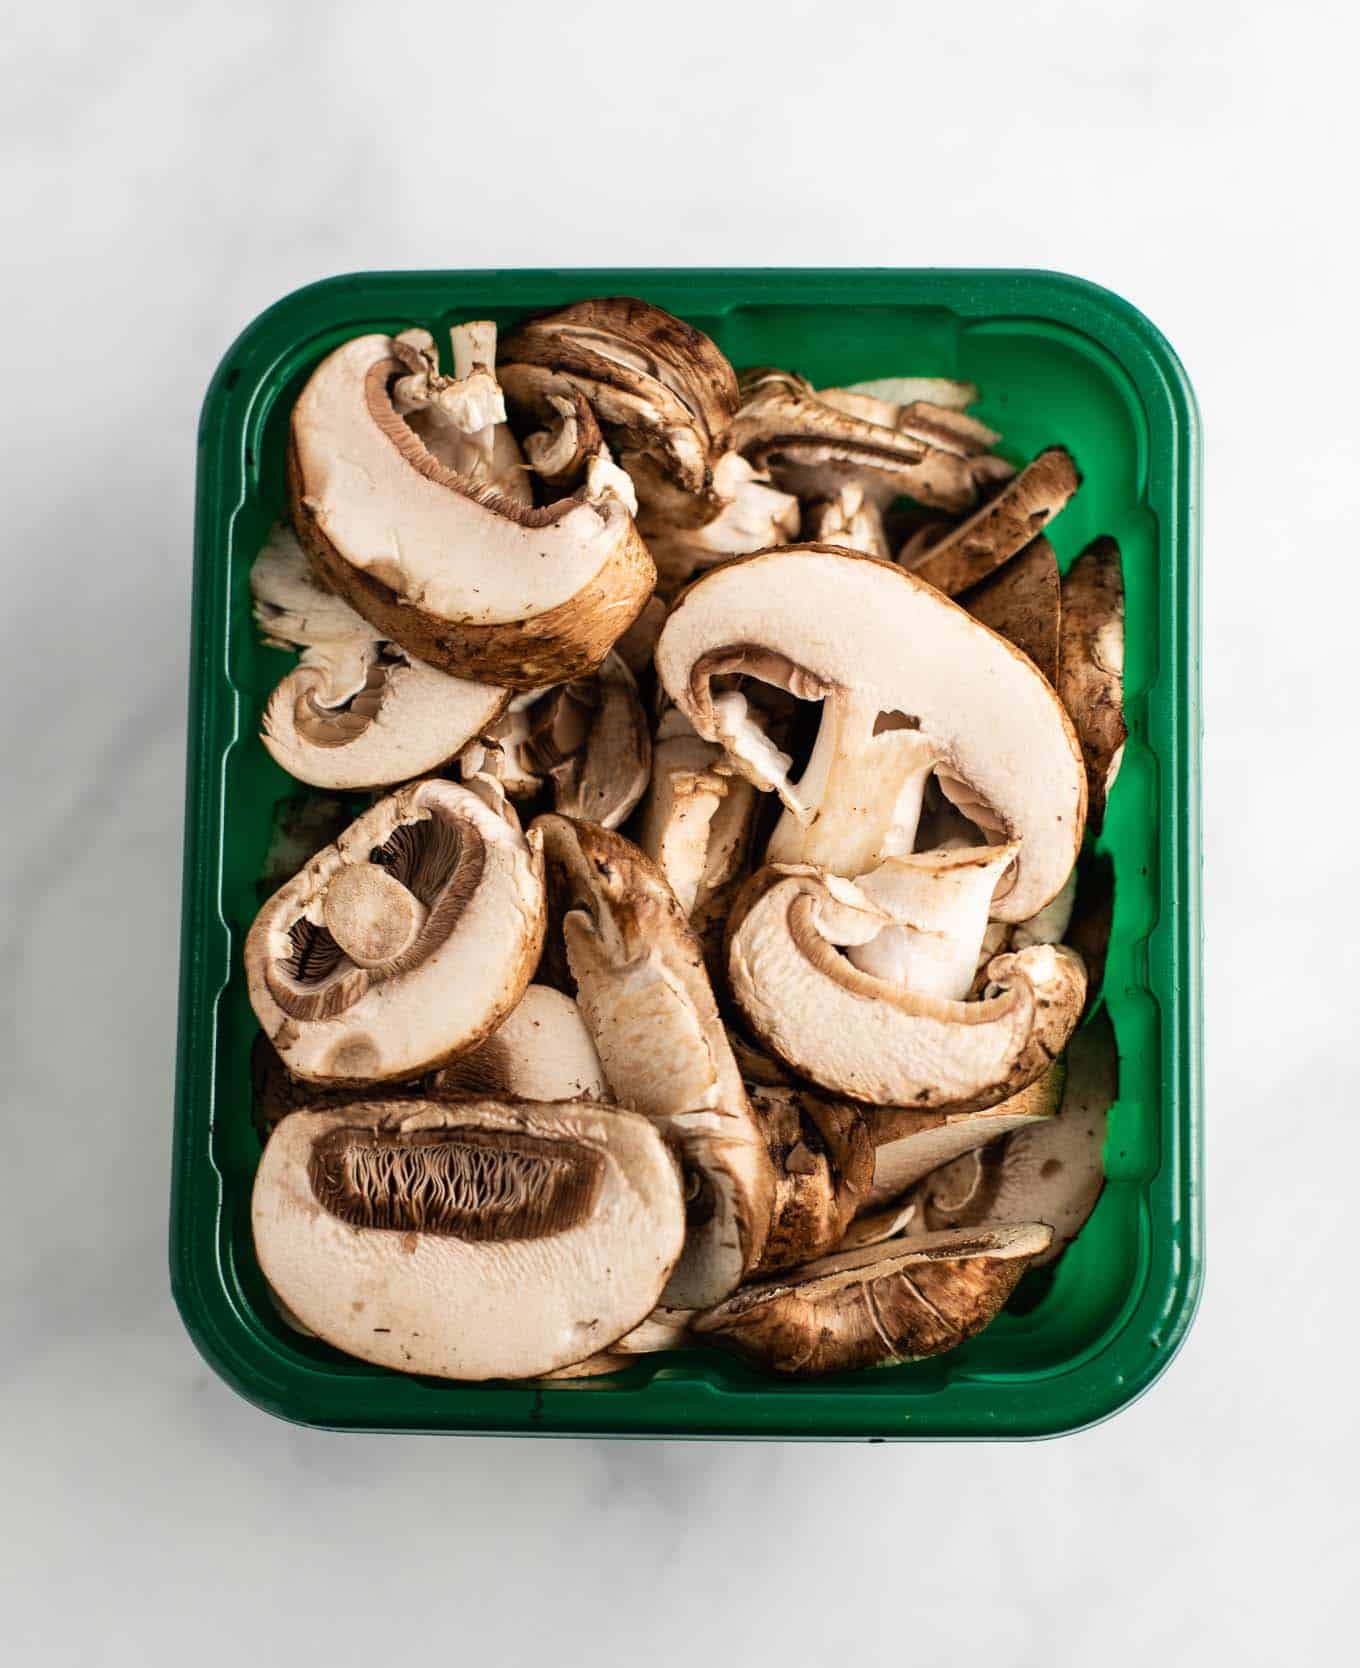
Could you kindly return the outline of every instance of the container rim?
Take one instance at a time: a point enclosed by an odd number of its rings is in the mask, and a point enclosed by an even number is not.
[[[895,268],[676,268],[363,271],[324,278],[286,294],[251,321],[227,350],[209,383],[200,416],[190,668],[178,1049],[170,1215],[170,1285],[186,1329],[209,1365],[247,1401],[291,1422],[328,1429],[693,1438],[906,1439],[1040,1438],[1065,1434],[1104,1422],[1146,1392],[1174,1359],[1198,1310],[1203,1270],[1200,844],[1199,825],[1199,600],[1200,418],[1193,388],[1166,337],[1143,313],[1115,292],[1080,277],[1041,269]],[[1178,1114],[1161,1163],[1173,1170],[1176,1216],[1136,1303],[1101,1346],[1060,1371],[1009,1381],[955,1381],[947,1416],[930,1407],[930,1394],[857,1394],[850,1379],[752,1400],[651,1360],[645,1385],[603,1395],[508,1385],[458,1385],[459,1416],[449,1417],[449,1387],[391,1374],[377,1398],[371,1375],[347,1376],[283,1355],[253,1326],[218,1254],[224,1181],[210,1150],[217,1005],[229,977],[230,934],[220,909],[212,861],[222,829],[224,786],[209,722],[208,669],[221,667],[229,624],[223,588],[209,583],[219,518],[245,500],[245,428],[255,391],[279,360],[316,333],[318,308],[330,329],[408,312],[392,292],[495,286],[502,307],[542,306],[544,289],[606,294],[653,285],[687,293],[692,309],[811,304],[833,280],[840,304],[936,306],[969,316],[1025,317],[1081,334],[1115,360],[1141,400],[1161,470],[1159,510],[1175,553],[1171,641],[1162,645],[1173,697],[1162,770],[1174,813],[1164,839],[1162,920],[1173,981],[1164,1039],[1162,1096],[1171,1097]],[[240,738],[240,701],[230,693],[230,741]],[[215,1209],[202,1208],[204,1166],[210,1170]]]

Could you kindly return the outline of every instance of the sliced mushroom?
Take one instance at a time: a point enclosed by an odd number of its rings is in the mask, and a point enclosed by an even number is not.
[[[508,806],[500,811],[467,788],[429,779],[399,790],[367,811],[262,908],[246,940],[244,956],[250,998],[261,1024],[292,1074],[316,1083],[371,1082],[412,1077],[478,1045],[520,1001],[537,961],[546,922],[541,853],[525,837]]]
[[[858,382],[848,386],[842,392],[867,396],[899,408],[920,402],[961,412],[980,398],[976,384],[936,377],[889,377]]]
[[[753,786],[727,769],[722,747],[700,739],[677,709],[670,708],[661,720],[654,749],[651,785],[643,808],[638,843],[660,869],[706,950],[718,945],[730,901],[743,877],[751,845],[757,800]]]
[[[816,545],[791,547],[734,561],[696,581],[671,610],[657,647],[657,669],[667,692],[703,738],[725,745],[734,768],[758,787],[776,790],[786,810],[766,850],[769,861],[817,863],[850,877],[913,850],[924,788],[933,771],[970,816],[1021,844],[1010,885],[991,907],[996,919],[1027,919],[1058,892],[1080,847],[1085,811],[1085,774],[1072,725],[1056,695],[1029,660],[932,588],[888,563]],[[790,763],[754,721],[749,702],[725,683],[734,672],[747,674],[824,705],[815,744],[800,781],[789,781]]]
[[[546,374],[527,385],[522,381],[507,391],[511,414],[526,428],[541,422],[544,426],[526,434],[523,444],[525,458],[545,485],[556,493],[570,493],[581,488],[591,461],[606,445],[586,396],[566,378]]]
[[[663,718],[653,750],[653,770],[637,837],[639,845],[658,867],[687,917],[691,912],[705,871],[712,821],[734,778],[717,772],[713,767],[724,759],[724,749],[701,738],[673,707]]]
[[[859,970],[924,996],[962,1001],[973,983],[988,922],[988,913],[999,879],[1016,855],[1017,845],[1007,844],[926,851],[886,860],[859,880],[859,891],[879,907],[890,923],[864,943],[853,943],[845,950],[848,961]]]
[[[863,1212],[855,1218],[840,1240],[837,1251],[849,1251],[864,1246],[881,1245],[902,1235],[914,1219],[919,1208],[914,1197],[909,1196]]]
[[[467,743],[459,755],[458,764],[460,777],[465,782],[489,778],[497,782],[506,795],[517,802],[534,798],[544,787],[544,777],[532,764],[530,716],[526,707],[511,706],[502,716]]]
[[[988,1109],[958,1114],[918,1111],[907,1108],[884,1108],[864,1114],[874,1151],[872,1179],[862,1195],[862,1207],[870,1211],[901,1198],[914,1184],[940,1167],[1015,1130],[1027,1128],[1055,1115],[1060,1103],[1065,1075],[1065,1065],[1056,1060],[1036,1079],[1013,1096]]]
[[[542,841],[554,895],[560,905],[567,960],[609,1084],[618,1101],[649,1116],[676,1148],[687,1174],[689,1229],[685,1253],[665,1292],[668,1305],[698,1308],[729,1294],[759,1260],[769,1225],[774,1182],[772,1165],[725,1035],[697,942],[676,899],[651,861],[633,844],[593,825],[551,815],[538,818],[533,829]]]
[[[884,914],[857,886],[810,868],[761,869],[736,901],[729,929],[729,975],[732,994],[756,1036],[797,1073],[835,1092],[875,1104],[925,1109],[982,1110],[1012,1096],[1042,1073],[1064,1045],[1082,1008],[1086,976],[1079,957],[1062,947],[1044,945],[995,958],[988,967],[988,994],[978,1001],[958,1001],[922,994],[859,971],[839,948],[865,942],[883,928]]]
[[[847,483],[861,486],[866,500],[881,508],[903,493],[922,503],[956,511],[970,508],[977,501],[979,480],[1011,468],[1001,460],[988,460],[979,468],[980,447],[974,434],[965,439],[936,425],[900,424],[898,409],[872,399],[835,390],[818,393],[803,377],[763,367],[741,377],[742,406],[733,425],[733,445],[758,469],[769,473],[777,485],[808,499],[834,497]]]
[[[1062,630],[1058,689],[1074,722],[1086,762],[1091,826],[1097,831],[1102,825],[1106,800],[1120,768],[1127,731],[1123,715],[1124,601],[1121,554],[1115,540],[1101,536],[1082,553],[1062,581]]]
[[[635,1327],[651,1312],[684,1241],[684,1209],[676,1164],[647,1119],[587,1103],[510,1105],[486,1100],[450,1106],[369,1098],[325,1113],[294,1112],[272,1134],[257,1171],[252,1204],[254,1243],[263,1273],[278,1297],[306,1327],[345,1353],[397,1370],[465,1380],[539,1375],[589,1356]]]
[[[696,1311],[660,1307],[634,1329],[615,1342],[610,1349],[589,1357],[584,1361],[542,1376],[545,1381],[599,1377],[619,1372],[637,1364],[638,1357],[682,1348],[691,1341],[689,1328]]]
[[[796,1088],[751,1088],[751,1106],[765,1136],[775,1173],[775,1194],[769,1234],[755,1274],[762,1275],[802,1265],[839,1244],[870,1186],[874,1161],[870,1129],[857,1109],[825,1101]]]
[[[586,300],[552,313],[525,320],[508,333],[501,346],[498,373],[512,403],[541,398],[548,385],[567,382],[583,394],[605,436],[631,474],[633,457],[641,453],[670,481],[689,493],[701,493],[710,483],[713,464],[727,447],[727,436],[738,401],[735,373],[714,343],[701,332],[651,304],[627,296]]]
[[[985,1328],[1004,1305],[1027,1266],[1047,1248],[1051,1235],[1047,1227],[1031,1225],[945,1232],[837,1253],[781,1278],[748,1287],[694,1322],[696,1336],[718,1342],[756,1363],[785,1373],[816,1374],[922,1359],[952,1349]]]
[[[1040,535],[989,578],[962,595],[961,602],[973,616],[1024,652],[1055,688],[1058,680],[1061,603],[1060,580],[1055,553],[1049,541]]]
[[[772,486],[768,475],[756,470],[740,453],[732,451],[717,459],[707,500],[718,507],[716,515],[698,527],[690,526],[694,513],[685,497],[677,510],[674,496],[654,492],[649,508],[640,515],[639,525],[658,570],[660,588],[670,596],[698,573],[731,557],[782,543],[797,536],[800,518],[798,499]]]
[[[662,1306],[656,1309],[634,1329],[616,1341],[612,1348],[621,1355],[628,1356],[657,1353],[680,1348],[690,1341],[690,1328],[696,1311]]]
[[[1064,448],[1051,448],[1041,452],[1037,458],[976,513],[914,560],[911,572],[951,597],[981,582],[1030,543],[1071,499],[1081,481],[1070,454]]]
[[[884,400],[855,389],[827,388],[818,391],[818,399],[835,409],[891,429],[953,454],[976,460],[983,472],[976,479],[1010,478],[1014,469],[1004,460],[989,454],[1001,438],[1000,434],[953,405],[921,399],[897,402]]]
[[[531,984],[516,1007],[486,1041],[439,1070],[430,1080],[431,1090],[442,1097],[453,1093],[498,1099],[545,1101],[589,1100],[606,1104],[611,1098],[591,1035],[575,1002],[566,994],[543,985]]]
[[[530,985],[516,1008],[487,1040],[448,1065],[403,1084],[383,1085],[386,1099],[423,1098],[443,1102],[473,1098],[543,1101],[590,1100],[606,1104],[611,1099],[592,1040],[573,999],[544,985]],[[253,1120],[263,1140],[286,1115],[297,1110],[315,1111],[349,1103],[355,1097],[353,1088],[329,1088],[291,1076],[267,1035],[260,1031],[252,1048]]]
[[[372,334],[348,342],[330,354],[314,372],[293,409],[289,463],[290,508],[297,535],[320,576],[389,640],[444,671],[528,690],[592,671],[640,611],[656,576],[626,504],[607,478],[551,505],[534,509],[490,485],[472,483],[439,460],[401,414],[399,387],[410,372],[411,350],[398,339]]]
[[[1057,944],[1065,940],[1073,911],[1077,888],[1077,869],[1074,867],[1063,887],[1047,905],[1028,920],[1015,923],[1010,932],[1009,943],[1011,948],[1018,950],[1042,943]]]
[[[890,554],[884,530],[882,511],[876,503],[865,499],[863,487],[857,482],[842,487],[836,496],[811,503],[803,512],[801,530],[802,540],[830,544],[886,559]]]
[[[1080,1230],[1092,1212],[1105,1184],[1102,1157],[1109,1110],[1118,1096],[1118,1053],[1109,1018],[1103,1013],[1074,1035],[1068,1048],[1066,1080],[1058,1113],[1014,1131],[999,1142],[967,1153],[929,1175],[915,1191],[919,1208],[908,1227],[908,1234],[952,1228],[965,1229],[1035,1220],[1047,1224],[1054,1234],[1050,1248],[1036,1259],[1036,1267],[1055,1259]]]
[[[338,790],[385,786],[430,771],[454,756],[476,732],[498,721],[511,696],[505,688],[461,679],[412,659],[401,647],[385,640],[343,600],[320,587],[302,549],[289,527],[277,526],[254,563],[250,577],[257,623],[268,642],[302,649],[297,668],[281,680],[265,706],[261,739],[273,758],[293,776],[312,785]]]
[[[619,655],[611,653],[592,680],[561,686],[536,707],[531,725],[533,756],[554,782],[554,807],[564,815],[590,820],[610,829],[618,827],[641,800],[648,783],[651,764],[651,737],[633,675]],[[575,741],[576,726],[584,727],[584,741]],[[565,730],[566,746],[558,746],[559,730]]]
[[[527,507],[534,499],[522,453],[507,423],[504,400],[494,374],[497,328],[492,321],[477,321],[453,327],[450,336],[453,358],[453,377],[441,376],[433,336],[421,329],[407,330],[394,338],[399,356],[408,370],[392,387],[393,404],[434,458],[472,486],[486,485]]]
[[[551,780],[554,806],[565,814],[583,816],[612,828],[618,826],[635,807],[647,787],[651,754],[650,734],[633,675],[619,655],[611,651],[596,676],[554,686],[529,705],[510,711],[484,735],[478,737],[460,756],[460,770],[465,780],[487,773],[500,782],[510,796],[522,799],[533,797]]]

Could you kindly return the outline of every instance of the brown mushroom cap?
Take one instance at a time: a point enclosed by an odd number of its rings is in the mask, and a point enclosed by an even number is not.
[[[775,1171],[775,1197],[769,1233],[756,1274],[761,1276],[802,1265],[839,1244],[869,1186],[873,1163],[871,1134],[861,1113],[848,1106],[835,1107],[804,1091],[792,1088],[754,1087],[750,1090],[751,1107],[764,1133]]]
[[[509,808],[499,812],[475,793],[448,782],[428,779],[397,791],[365,813],[262,907],[246,940],[244,958],[250,998],[261,1024],[291,1072],[312,1082],[337,1083],[408,1079],[480,1043],[518,1003],[537,962],[546,920],[541,855],[525,838]]]
[[[594,825],[551,815],[537,819],[532,831],[542,841],[552,889],[562,908],[562,932],[580,1006],[616,1100],[651,1117],[678,1152],[691,1184],[686,1251],[666,1291],[667,1304],[697,1308],[728,1294],[759,1260],[769,1223],[774,1181],[769,1154],[748,1103],[693,933],[659,871],[634,844]]]
[[[512,403],[526,388],[540,385],[542,370],[570,383],[585,396],[599,425],[627,467],[631,453],[642,453],[683,490],[699,494],[709,483],[713,463],[727,447],[727,437],[738,400],[735,373],[711,339],[687,323],[646,302],[627,296],[589,299],[521,322],[504,337],[499,352],[499,375]]]
[[[590,672],[640,611],[654,585],[655,571],[623,501],[608,487],[535,510],[488,485],[473,485],[438,460],[393,404],[392,389],[408,368],[394,339],[373,334],[350,341],[327,357],[310,378],[293,411],[288,473],[291,517],[300,542],[322,579],[386,637],[420,659],[448,671],[517,689],[534,688]]]
[[[628,1332],[651,1312],[683,1244],[684,1212],[676,1163],[647,1119],[588,1103],[511,1105],[483,1100],[454,1105],[372,1099],[324,1112],[290,1114],[272,1134],[256,1174],[252,1206],[254,1241],[262,1272],[281,1301],[310,1331],[353,1356],[398,1370],[468,1380],[541,1374],[586,1357]]]
[[[1029,1225],[930,1234],[916,1239],[866,1246],[822,1259],[792,1274],[745,1288],[723,1304],[696,1319],[695,1336],[719,1342],[757,1364],[785,1373],[814,1374],[922,1359],[952,1349],[987,1326],[1007,1300],[1027,1265],[1045,1250],[1052,1235],[1045,1226]]]
[[[1049,541],[1041,535],[984,582],[970,589],[959,599],[972,615],[1025,653],[1053,686],[1057,687],[1061,609],[1060,578],[1055,554]]]
[[[1058,689],[1076,728],[1087,767],[1091,827],[1100,830],[1106,801],[1120,767],[1127,731],[1123,715],[1124,601],[1121,554],[1114,539],[1101,536],[1082,553],[1062,581],[1062,627]]]
[[[951,597],[981,582],[1031,542],[1074,495],[1081,481],[1070,454],[1064,448],[1051,448],[1044,451],[970,519],[930,546],[914,563],[912,573]]]

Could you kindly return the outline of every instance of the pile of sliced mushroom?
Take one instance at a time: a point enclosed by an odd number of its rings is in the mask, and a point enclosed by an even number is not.
[[[487,320],[455,326],[448,374],[425,330],[346,341],[317,366],[292,411],[287,507],[250,576],[262,640],[297,657],[264,705],[261,741],[279,766],[316,793],[292,797],[268,864],[274,889],[244,941],[246,985],[262,1029],[252,1058],[256,1124],[265,1142],[252,1200],[256,1255],[284,1320],[342,1351],[385,1368],[452,1379],[581,1379],[630,1370],[645,1354],[718,1346],[774,1373],[814,1374],[909,1362],[957,1348],[992,1322],[1024,1274],[1070,1246],[1098,1203],[1106,1116],[1118,1093],[1116,1041],[1098,998],[1111,912],[1107,869],[1082,848],[1105,814],[1123,750],[1123,590],[1119,547],[1105,536],[1064,565],[1045,532],[1081,485],[1075,454],[1056,442],[1028,461],[1000,453],[1001,435],[971,414],[976,387],[929,374],[820,390],[792,369],[734,370],[708,336],[643,301],[615,296],[520,321],[503,341]]]

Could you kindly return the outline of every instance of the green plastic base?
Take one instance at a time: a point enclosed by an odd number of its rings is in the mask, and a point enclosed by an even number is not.
[[[200,435],[171,1262],[175,1294],[190,1335],[219,1374],[251,1402],[288,1419],[328,1428],[693,1437],[911,1438],[1036,1437],[1071,1431],[1109,1416],[1147,1388],[1169,1361],[1194,1315],[1201,1273],[1198,597],[1198,420],[1192,393],[1172,350],[1142,314],[1109,292],[1055,273],[990,271],[639,271],[368,273],[321,282],[286,298],[254,321],[228,353],[205,398]],[[807,1382],[781,1382],[707,1349],[644,1358],[622,1375],[537,1388],[417,1380],[363,1365],[289,1331],[277,1317],[252,1255],[248,1201],[259,1148],[251,1123],[248,1055],[255,1028],[238,963],[277,806],[296,789],[255,740],[263,700],[291,659],[260,646],[249,615],[248,567],[283,502],[284,437],[291,403],[319,358],[353,333],[423,324],[443,340],[449,323],[480,316],[506,324],[528,310],[619,292],[641,295],[706,329],[735,363],[785,365],[824,385],[901,373],[973,379],[984,391],[978,414],[1005,434],[1005,451],[1020,460],[1055,442],[1074,451],[1085,485],[1050,533],[1064,565],[1097,533],[1113,533],[1123,549],[1127,597],[1126,756],[1098,847],[1113,863],[1117,899],[1104,994],[1121,1048],[1121,1096],[1111,1115],[1105,1159],[1108,1183],[1094,1216],[1049,1283],[1033,1283],[984,1335],[937,1361]]]

